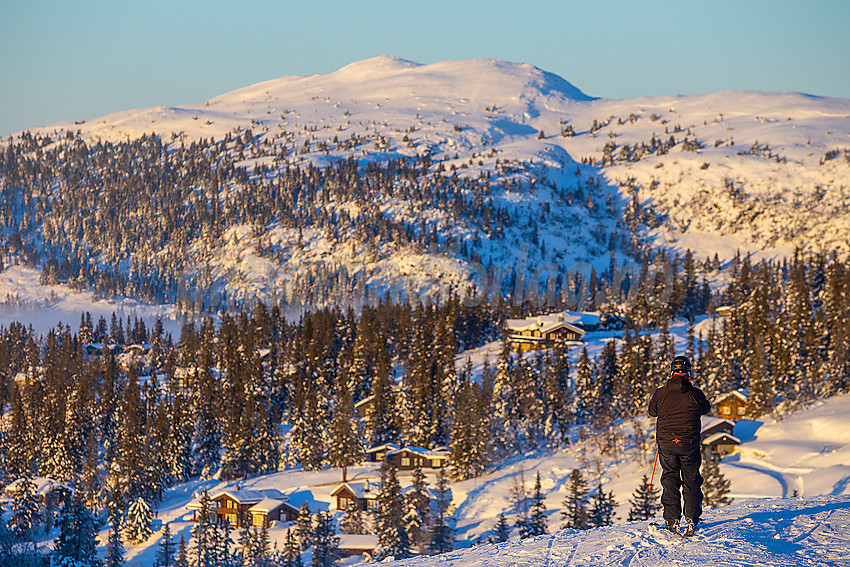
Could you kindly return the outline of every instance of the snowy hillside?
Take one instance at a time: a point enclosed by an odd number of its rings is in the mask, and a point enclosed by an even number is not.
[[[847,533],[850,524],[850,429],[847,425],[850,414],[850,396],[844,395],[821,401],[781,422],[738,420],[734,433],[743,441],[735,454],[723,458],[719,469],[731,483],[732,506],[705,511],[701,537],[690,543],[648,530],[646,523],[625,523],[630,499],[644,474],[651,472],[652,446],[641,451],[635,443],[635,434],[652,431],[648,417],[620,426],[626,442],[608,457],[600,453],[599,440],[591,438],[554,453],[531,454],[512,459],[480,477],[452,484],[452,513],[459,549],[491,537],[498,515],[504,512],[511,524],[515,519],[510,500],[511,491],[521,477],[529,490],[539,472],[547,511],[548,534],[555,534],[562,524],[561,511],[567,491],[567,478],[573,469],[580,468],[590,489],[602,482],[605,490],[613,492],[618,505],[615,526],[579,533],[568,531],[519,543],[516,528],[509,542],[500,547],[484,546],[452,555],[412,560],[413,565],[448,561],[455,565],[494,564],[496,554],[508,564],[563,564],[574,553],[570,565],[590,563],[609,566],[637,557],[638,564],[674,564],[681,553],[693,554],[685,564],[708,564],[725,548],[731,565],[814,565],[815,558],[834,565],[848,544]],[[310,472],[293,469],[238,482],[241,487],[252,490],[275,488],[288,495],[293,505],[310,504],[311,510],[335,508],[330,494],[342,479],[339,468]],[[173,533],[190,537],[191,512],[185,507],[199,489],[214,491],[235,485],[212,480],[187,483],[167,490],[161,503],[153,537],[141,545],[127,545],[127,558],[147,566],[153,558],[163,522],[170,522]],[[371,463],[349,468],[349,481],[376,481],[381,477],[377,464]],[[283,544],[286,527],[278,525],[270,530],[271,540]],[[398,475],[403,487],[411,484],[409,472]],[[741,560],[749,555],[762,559],[750,564]],[[433,486],[434,472],[425,470],[428,482]],[[551,551],[550,563],[542,562]]]
[[[426,567],[434,565],[485,566],[591,565],[597,567],[640,565],[659,567],[683,565],[713,567],[718,565],[741,566],[850,566],[850,495],[806,498],[750,500],[707,512],[695,538],[687,540],[641,521],[580,532],[568,530],[527,540],[485,545],[440,556],[416,558],[394,564]]]
[[[482,189],[460,189],[470,205],[502,214],[503,228],[480,215],[383,190],[365,203],[338,197],[325,202],[316,194],[311,205],[330,217],[377,214],[407,231],[410,239],[423,240],[422,231],[435,231],[438,246],[419,247],[382,239],[376,242],[354,231],[333,235],[318,227],[295,230],[277,218],[228,225],[214,241],[164,242],[161,249],[144,250],[115,246],[139,262],[162,262],[171,255],[186,263],[179,275],[210,294],[228,293],[230,297],[294,297],[320,280],[355,278],[377,292],[390,290],[426,294],[465,286],[478,262],[532,271],[544,261],[554,261],[562,273],[579,261],[605,269],[613,251],[622,262],[636,241],[695,251],[697,258],[731,258],[738,249],[770,257],[789,253],[798,245],[811,250],[845,250],[849,240],[850,101],[790,93],[728,92],[615,101],[590,98],[565,80],[530,65],[490,60],[451,61],[422,65],[388,56],[353,63],[329,75],[279,78],[224,94],[203,104],[130,110],[87,122],[54,124],[31,132],[53,138],[41,151],[74,145],[62,133],[79,133],[83,140],[127,143],[153,131],[175,152],[193,142],[252,136],[244,147],[226,143],[221,149],[250,174],[250,182],[271,182],[288,167],[331,164],[347,158],[382,164],[397,158],[427,158],[416,179],[396,178],[395,191],[411,183],[427,189],[438,172],[471,180]],[[243,181],[228,181],[215,197],[223,203],[242,192]],[[89,259],[127,272],[131,257]],[[196,194],[212,200],[209,188],[197,187]],[[324,295],[338,298],[342,292],[335,288]],[[188,195],[184,204],[190,208],[197,197]]]

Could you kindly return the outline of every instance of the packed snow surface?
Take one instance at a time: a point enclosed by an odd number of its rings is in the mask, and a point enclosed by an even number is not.
[[[584,531],[567,530],[526,540],[485,545],[444,555],[416,558],[394,564],[422,567],[435,566],[502,566],[521,567],[530,566],[592,566],[596,567],[633,566],[659,567],[674,566],[734,566],[763,567],[841,566],[850,565],[850,495],[803,498],[752,500],[735,504],[706,513],[695,537],[686,539],[644,521]]]

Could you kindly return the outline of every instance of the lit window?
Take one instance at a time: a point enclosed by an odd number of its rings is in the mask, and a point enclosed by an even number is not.
[[[737,411],[738,415],[744,415],[745,411],[745,408],[743,407],[739,407]]]
[[[404,466],[409,466],[410,464],[410,459],[406,457],[403,457],[401,460],[401,465]]]
[[[720,408],[720,413],[726,415],[731,413],[731,408],[727,406],[724,406]]]

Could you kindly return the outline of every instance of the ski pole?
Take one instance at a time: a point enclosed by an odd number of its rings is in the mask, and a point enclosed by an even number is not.
[[[651,491],[655,472],[657,464],[659,448],[657,446],[656,451],[655,458],[654,462],[650,481],[649,486],[649,490]]]

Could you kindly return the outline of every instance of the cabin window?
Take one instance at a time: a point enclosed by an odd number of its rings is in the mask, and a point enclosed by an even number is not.
[[[410,464],[410,459],[407,457],[402,457],[401,460],[401,465],[404,466],[409,466]]]
[[[252,517],[252,524],[253,526],[262,527],[265,525],[265,516],[261,514],[253,514]]]
[[[739,407],[737,411],[738,415],[744,415],[745,411],[745,408],[743,407]]]
[[[346,509],[351,505],[352,501],[350,498],[345,497],[341,497],[339,500],[339,509]]]
[[[376,459],[379,461],[383,460],[384,456],[384,453],[380,453],[380,452],[376,454]]]
[[[728,406],[722,406],[720,409],[720,413],[726,415],[730,414],[731,412],[731,408]]]

